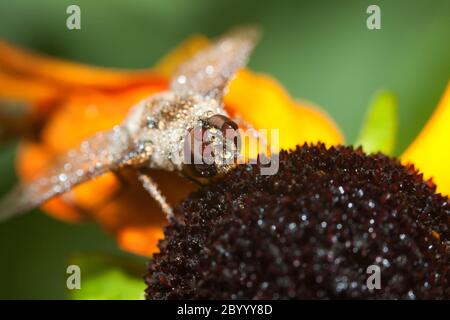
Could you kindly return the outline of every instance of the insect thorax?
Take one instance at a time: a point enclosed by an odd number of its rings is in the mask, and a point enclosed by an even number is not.
[[[197,94],[179,95],[169,92],[164,92],[146,101],[143,101],[132,113],[129,118],[128,126],[133,131],[133,124],[139,117],[139,130],[135,129],[136,141],[138,141],[138,149],[148,157],[148,165],[150,168],[170,170],[181,170],[183,163],[184,141],[190,129],[197,126],[201,126],[205,120],[213,115],[218,114],[227,115],[220,101],[202,96]]]

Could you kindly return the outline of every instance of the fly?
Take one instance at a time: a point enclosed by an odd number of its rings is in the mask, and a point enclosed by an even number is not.
[[[239,152],[238,136],[233,135],[230,144],[229,131],[237,132],[238,126],[232,121],[224,108],[223,97],[228,83],[239,69],[245,66],[258,37],[258,32],[253,28],[241,28],[230,32],[181,65],[172,77],[169,90],[146,98],[132,108],[123,122],[109,131],[101,132],[83,141],[80,145],[57,158],[51,167],[34,180],[28,183],[19,185],[0,203],[0,221],[29,210],[56,196],[66,193],[76,186],[108,172],[130,167],[138,171],[139,180],[147,191],[160,205],[169,220],[173,218],[173,211],[146,169],[160,169],[179,172],[186,177],[201,183],[230,170],[234,165]],[[202,156],[206,149],[211,156],[206,159]],[[203,160],[197,161],[199,157]]]

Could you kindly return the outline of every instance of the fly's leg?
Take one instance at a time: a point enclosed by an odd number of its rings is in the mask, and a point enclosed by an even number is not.
[[[158,187],[157,183],[147,174],[140,172],[139,175],[139,180],[142,184],[145,189],[152,197],[154,199],[159,203],[163,211],[166,215],[167,220],[170,221],[174,218],[174,214],[172,209]]]

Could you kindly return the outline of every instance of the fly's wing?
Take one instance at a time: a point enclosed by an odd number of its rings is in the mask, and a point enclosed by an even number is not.
[[[250,27],[236,29],[220,38],[214,43],[180,66],[173,76],[171,84],[171,89],[178,93],[197,93],[215,98],[220,98],[223,94],[227,84],[238,70],[246,65],[250,54],[254,47],[259,35],[258,28]]]
[[[122,126],[118,126],[110,131],[101,132],[83,142],[79,147],[68,152],[57,159],[53,165],[35,180],[27,184],[19,185],[8,195],[4,198],[0,204],[0,222],[8,218],[31,209],[39,205],[53,197],[64,193],[70,190],[77,185],[93,178],[104,174],[109,171],[117,169],[129,162],[133,152],[133,145],[126,128]]]

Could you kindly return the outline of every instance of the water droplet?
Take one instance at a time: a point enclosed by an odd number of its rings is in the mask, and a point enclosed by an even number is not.
[[[188,81],[187,80],[186,76],[182,75],[181,75],[177,78],[177,82],[180,84],[184,84]]]

